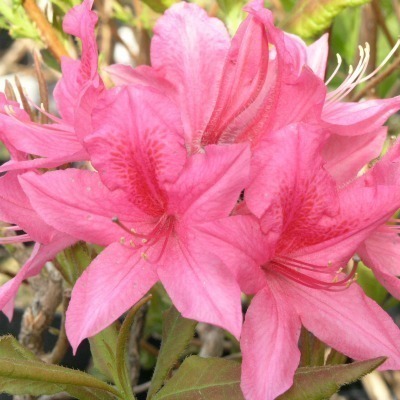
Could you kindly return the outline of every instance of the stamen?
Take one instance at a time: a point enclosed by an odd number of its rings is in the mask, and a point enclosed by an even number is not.
[[[348,288],[357,278],[356,271],[358,266],[357,255],[354,259],[354,264],[350,273],[341,279],[339,275],[343,276],[343,268],[339,268],[331,281],[328,281],[317,279],[305,273],[300,272],[300,270],[309,271],[313,271],[319,274],[324,273],[332,275],[334,266],[332,262],[328,263],[329,266],[320,266],[293,259],[284,256],[280,256],[270,262],[269,266],[273,266],[272,271],[277,272],[290,279],[298,283],[311,288],[332,291],[339,291]]]
[[[0,240],[0,244],[5,244],[22,243],[32,241],[31,237],[27,234],[22,234],[24,235],[20,235],[5,237],[1,237]]]
[[[341,66],[342,62],[342,57],[337,52],[336,57],[337,55],[337,61],[338,65],[337,66],[331,75],[325,83],[326,87],[329,84],[336,75],[338,71]]]
[[[327,102],[331,104],[340,100],[347,96],[354,88],[375,76],[387,63],[400,46],[400,39],[398,39],[395,45],[382,62],[375,70],[366,76],[364,76],[368,66],[370,55],[370,45],[366,42],[364,49],[359,45],[359,52],[360,56],[359,61],[355,70],[350,66],[348,75],[341,85],[335,90],[331,92],[327,95]],[[337,73],[341,64],[341,59],[338,55],[338,64],[330,78],[326,81],[326,85],[328,85]]]

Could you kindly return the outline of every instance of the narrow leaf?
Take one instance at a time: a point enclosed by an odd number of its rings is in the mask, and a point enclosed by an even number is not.
[[[183,318],[177,309],[173,305],[169,310],[164,313],[163,318],[163,330],[161,347],[147,398],[151,399],[162,386],[169,373],[192,339],[197,322],[189,319]]]
[[[280,400],[322,400],[329,399],[332,395],[338,391],[341,386],[355,381],[367,374],[371,372],[382,364],[386,360],[385,356],[369,360],[356,362],[351,364],[317,367],[311,367],[299,368],[295,375],[293,386],[285,393],[277,398]]]
[[[191,356],[185,360],[177,372],[155,396],[153,400],[202,400],[206,399],[219,400],[244,400],[240,387],[240,380],[241,366],[238,362],[216,358],[208,358],[204,359],[197,356]]]
[[[152,295],[147,295],[134,306],[130,311],[126,317],[122,325],[117,339],[116,356],[116,362],[118,383],[121,388],[124,392],[127,399],[135,400],[131,386],[130,381],[130,374],[128,369],[127,348],[128,343],[132,324],[135,316],[138,310],[151,299]]]
[[[334,18],[343,10],[349,7],[359,6],[370,2],[370,0],[300,0],[291,13],[291,15],[284,25],[284,28],[304,38],[311,38],[319,34],[325,30],[331,25]]]

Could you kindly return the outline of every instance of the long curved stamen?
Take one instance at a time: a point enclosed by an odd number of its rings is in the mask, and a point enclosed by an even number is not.
[[[357,279],[356,273],[359,260],[354,258],[354,263],[351,272],[343,278],[339,280],[339,275],[342,275],[343,269],[341,268],[337,271],[334,277],[331,281],[328,281],[317,279],[305,273],[300,272],[299,270],[313,271],[319,273],[328,273],[333,276],[332,266],[325,267],[328,271],[321,271],[321,266],[314,266],[314,270],[309,266],[313,265],[305,262],[303,266],[301,261],[297,260],[294,262],[290,262],[287,260],[294,260],[287,257],[278,257],[269,263],[268,267],[272,267],[271,271],[276,272],[297,283],[311,288],[329,291],[339,291],[344,290]],[[284,258],[288,259],[284,262]]]
[[[357,66],[355,70],[350,66],[348,75],[344,82],[335,90],[331,92],[327,95],[327,102],[332,104],[333,103],[339,101],[345,97],[357,86],[367,81],[376,75],[387,63],[400,46],[400,38],[395,45],[382,62],[375,70],[368,75],[364,76],[367,68],[370,56],[370,47],[368,43],[365,44],[365,49],[359,46],[360,58]],[[330,83],[332,79],[336,74],[341,64],[341,57],[339,62],[339,55],[338,60],[338,65],[330,78],[326,81],[326,85]]]
[[[302,270],[312,271],[325,274],[331,274],[337,271],[337,266],[334,266],[332,263],[328,262],[328,264],[324,266],[308,263],[304,261],[300,261],[289,257],[284,256],[280,256],[276,258],[276,261],[280,262],[285,265],[298,269],[304,269]]]
[[[0,240],[0,244],[5,244],[22,243],[32,241],[32,240],[29,236],[29,235],[24,234],[26,235],[21,235],[6,237],[1,237]]]
[[[340,54],[336,54],[337,58],[337,66],[331,75],[327,80],[325,83],[326,87],[329,84],[336,75],[341,66],[342,62],[342,56],[341,58]]]

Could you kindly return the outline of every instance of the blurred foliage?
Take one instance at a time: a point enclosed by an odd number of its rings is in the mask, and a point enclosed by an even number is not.
[[[4,29],[9,31],[10,36],[16,39],[19,38],[26,38],[33,39],[36,43],[41,43],[41,39],[40,35],[35,26],[33,22],[28,18],[22,5],[22,0],[0,0],[0,28]]]

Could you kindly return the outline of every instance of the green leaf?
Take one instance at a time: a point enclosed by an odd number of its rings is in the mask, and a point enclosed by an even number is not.
[[[157,394],[153,399],[158,400],[202,400],[206,399],[219,400],[244,400],[240,387],[240,382],[241,366],[238,362],[216,358],[201,358],[197,356],[191,356],[185,360],[177,372]]]
[[[301,367],[312,366],[320,366],[324,365],[325,351],[326,345],[322,342],[311,333],[304,328],[302,329],[299,342],[300,344],[301,355],[300,364]]]
[[[107,380],[111,382],[115,382],[117,373],[116,368],[115,355],[118,333],[117,322],[113,323],[113,324],[89,339],[94,368],[102,376]]]
[[[83,372],[73,370],[55,365],[50,365],[38,360],[34,354],[18,343],[16,339],[11,336],[5,336],[0,338],[0,393],[5,392],[14,395],[20,395],[24,394],[36,396],[44,394],[56,394],[64,391],[69,393],[78,399],[87,400],[95,399],[106,400],[111,400],[117,398],[121,398],[119,393],[116,389],[97,379]]]
[[[127,400],[135,400],[135,396],[133,394],[130,381],[130,375],[128,365],[127,351],[127,347],[130,335],[131,327],[134,321],[134,318],[138,310],[146,303],[151,299],[151,295],[148,295],[141,300],[130,310],[123,323],[119,332],[116,345],[116,362],[117,382],[119,386],[124,392]]]
[[[319,34],[325,30],[331,25],[334,18],[343,10],[349,7],[359,6],[370,2],[370,0],[300,0],[292,12],[289,18],[284,25],[285,29],[289,30],[294,33],[304,38],[311,38]]]
[[[358,274],[357,282],[363,289],[367,296],[368,296],[378,303],[378,304],[383,305],[385,301],[388,297],[388,293],[386,289],[377,281],[372,271],[363,264],[364,263],[359,262],[357,270],[357,276]]]
[[[241,22],[246,18],[246,14],[243,10],[244,5],[245,7],[246,1],[244,0],[216,0],[222,12],[221,16],[225,23],[227,27],[229,32],[233,35],[236,31]]]
[[[351,364],[343,365],[299,368],[296,372],[293,385],[290,390],[278,397],[278,400],[322,400],[329,399],[332,395],[338,391],[341,386],[355,381],[367,374],[371,372],[382,364],[387,359],[384,357],[377,358],[365,361],[355,362]]]
[[[183,318],[173,305],[169,310],[164,313],[163,318],[163,330],[161,347],[147,398],[151,399],[162,386],[169,373],[192,339],[197,322],[189,319]]]

